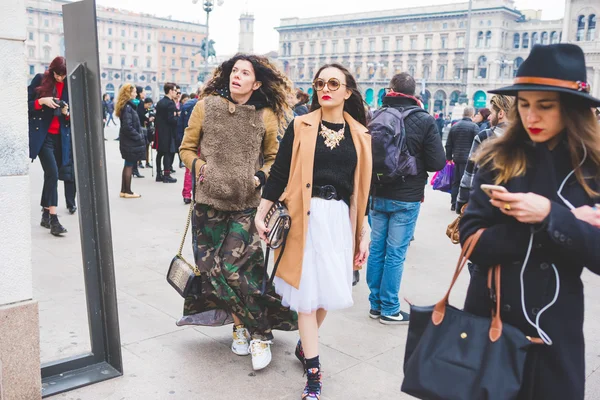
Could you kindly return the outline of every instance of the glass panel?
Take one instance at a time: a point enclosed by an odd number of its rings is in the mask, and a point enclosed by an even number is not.
[[[42,364],[88,353],[91,349],[83,270],[79,218],[86,210],[77,209],[78,203],[76,195],[77,186],[75,179],[72,146],[68,139],[77,133],[71,132],[69,122],[60,116],[58,132],[44,132],[46,139],[30,169],[31,229],[33,248],[32,256],[33,276],[33,296],[39,303],[40,333],[40,348]],[[49,7],[52,12],[46,14],[48,26],[63,26],[61,2],[50,2],[44,7]],[[64,30],[53,30],[45,35],[50,43],[64,45]],[[53,95],[70,105],[68,92],[64,90]],[[47,55],[48,65],[60,51],[54,48]],[[33,9],[33,16],[37,21],[42,15],[42,10]],[[114,86],[104,84],[102,88],[114,94]],[[101,64],[108,64],[112,56],[101,58]],[[59,236],[60,226],[68,231]],[[40,123],[39,130],[50,129]],[[50,207],[49,211],[44,212],[42,207]],[[51,178],[58,176],[58,183]],[[57,215],[47,216],[47,212]]]

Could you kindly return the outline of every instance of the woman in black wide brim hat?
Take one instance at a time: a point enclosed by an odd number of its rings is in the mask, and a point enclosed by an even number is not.
[[[516,96],[512,124],[503,136],[486,142],[476,158],[481,167],[476,176],[470,201],[460,225],[460,236],[462,242],[480,229],[486,228],[471,258],[475,266],[465,302],[465,310],[477,315],[489,317],[492,304],[486,283],[488,267],[501,264],[501,316],[504,323],[515,326],[529,336],[541,338],[545,344],[532,346],[528,353],[519,399],[568,400],[583,400],[585,388],[585,362],[583,328],[584,312],[583,284],[580,277],[584,267],[600,275],[600,211],[595,206],[600,200],[600,130],[591,108],[600,106],[600,100],[589,95],[584,54],[579,47],[570,43],[534,47],[519,69],[513,85],[489,92],[499,94]],[[490,199],[479,187],[483,184],[502,185],[508,192],[493,191]]]

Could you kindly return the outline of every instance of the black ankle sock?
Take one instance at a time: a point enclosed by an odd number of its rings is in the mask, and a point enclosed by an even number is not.
[[[306,365],[305,363],[306,369],[309,369],[314,368],[318,368],[320,367],[319,356],[317,356],[313,358],[307,358],[306,361]]]

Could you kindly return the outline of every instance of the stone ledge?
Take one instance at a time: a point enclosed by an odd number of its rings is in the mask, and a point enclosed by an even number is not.
[[[41,399],[41,386],[39,334],[39,324],[38,303],[34,301],[28,301],[0,307],[0,400],[34,400]]]

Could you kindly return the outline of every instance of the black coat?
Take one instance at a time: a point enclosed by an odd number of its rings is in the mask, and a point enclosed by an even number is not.
[[[177,152],[176,143],[176,134],[178,117],[176,113],[177,109],[174,101],[165,96],[156,105],[155,128],[155,135],[154,147],[159,151],[167,153],[173,153]]]
[[[474,137],[480,132],[478,125],[472,122],[470,118],[464,118],[451,127],[446,144],[446,159],[461,164],[466,164],[468,160]]]
[[[39,154],[46,138],[51,123],[54,117],[54,110],[46,106],[42,106],[41,110],[35,110],[35,101],[39,98],[35,89],[41,85],[43,78],[43,74],[37,74],[28,87],[28,110],[29,152],[29,156],[33,161]],[[61,114],[59,117],[61,141],[62,159],[61,166],[72,165],[70,120]],[[69,100],[68,83],[65,79],[62,94],[60,99],[70,105]]]
[[[393,182],[381,185],[375,185],[374,196],[405,202],[420,202],[424,196],[424,190],[428,177],[428,172],[440,171],[445,165],[444,151],[435,120],[431,115],[425,112],[414,112],[404,120],[408,151],[416,158],[417,168],[417,176],[408,176],[403,179],[399,179]],[[387,96],[383,100],[384,106],[407,109],[418,107],[413,99]]]
[[[556,193],[573,166],[564,140],[551,152],[546,145],[527,144],[528,168],[524,176],[511,179],[505,186],[512,193],[532,192],[547,197],[552,203],[550,214],[543,223],[535,225],[523,224],[504,214],[490,204],[488,196],[480,189],[480,185],[494,183],[494,173],[482,168],[476,174],[469,204],[460,224],[460,237],[462,242],[480,228],[486,228],[471,258],[475,266],[467,294],[464,310],[477,315],[489,317],[492,304],[486,286],[487,268],[493,265],[502,264],[501,289],[501,315],[503,322],[515,326],[527,335],[538,337],[538,332],[526,321],[521,304],[520,274],[532,231],[534,235],[532,251],[524,276],[526,311],[533,322],[539,311],[552,301],[556,290],[555,265],[560,278],[560,290],[557,302],[540,316],[540,327],[552,338],[553,346],[536,345],[529,352],[526,365],[526,381],[521,399],[550,400],[583,400],[585,383],[585,357],[583,332],[584,310],[583,285],[580,277],[584,266],[596,274],[600,274],[600,229],[578,219],[564,204]],[[591,199],[572,175],[561,194],[576,207],[598,203],[599,199]],[[589,182],[593,190],[598,191],[598,182]]]
[[[141,125],[135,104],[131,101],[126,103],[120,115],[120,121],[121,121],[119,134],[120,140],[120,150],[123,159],[130,162],[140,161],[146,159],[146,138],[142,132]]]

